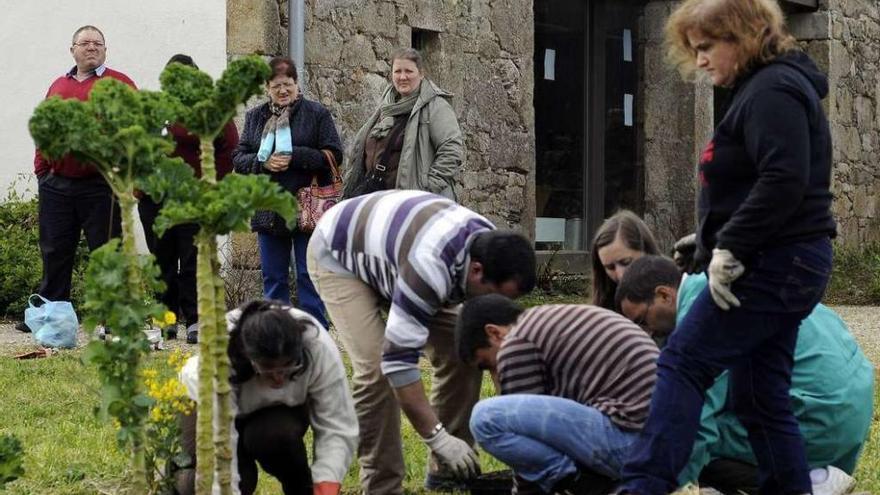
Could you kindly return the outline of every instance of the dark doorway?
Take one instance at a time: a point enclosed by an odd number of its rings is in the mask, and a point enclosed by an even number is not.
[[[584,1],[539,0],[534,3],[535,23],[535,50],[534,57],[535,79],[534,95],[536,146],[536,240],[538,249],[583,249],[581,231],[585,212],[585,154],[586,108],[584,78],[586,70],[586,44],[587,6]]]
[[[606,216],[621,208],[627,208],[643,213],[643,165],[639,155],[639,114],[638,87],[639,81],[637,25],[643,2],[635,0],[535,0],[535,51],[534,56],[535,86],[534,97],[536,140],[536,249],[584,250],[592,233]]]

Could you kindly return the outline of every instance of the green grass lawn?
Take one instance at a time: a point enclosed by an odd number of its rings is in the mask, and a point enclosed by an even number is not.
[[[0,356],[0,433],[15,433],[26,448],[25,476],[7,487],[9,494],[80,494],[113,493],[125,476],[127,464],[125,457],[115,449],[114,428],[95,419],[93,409],[98,400],[97,379],[93,368],[81,364],[77,350],[44,359],[19,361]],[[880,495],[880,386],[875,396],[875,411],[871,439],[862,457],[856,474],[859,490]],[[404,488],[407,493],[425,493],[421,487],[426,461],[426,449],[412,428],[404,420],[404,448],[407,461],[407,477]],[[280,487],[267,476],[261,476],[260,494],[281,494]],[[358,493],[357,470],[354,466],[346,479],[344,493]],[[483,454],[483,470],[489,471],[503,467],[498,462]],[[150,366],[161,366],[167,353],[154,353],[150,358]],[[483,395],[490,395],[493,388],[487,378],[484,382]]]

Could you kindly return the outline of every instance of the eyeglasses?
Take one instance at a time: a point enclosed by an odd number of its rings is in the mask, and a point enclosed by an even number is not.
[[[251,363],[256,373],[265,376],[280,376],[289,377],[301,371],[304,367],[304,363],[300,362],[280,367],[273,367],[269,368],[261,366],[260,364],[252,360]]]
[[[285,83],[280,83],[270,84],[269,86],[269,90],[272,91],[277,91],[283,89],[292,89],[295,87],[295,83],[283,82]]]
[[[82,47],[87,47],[92,46],[96,48],[101,48],[105,46],[103,42],[99,41],[83,41],[79,42],[73,43],[75,46]]]

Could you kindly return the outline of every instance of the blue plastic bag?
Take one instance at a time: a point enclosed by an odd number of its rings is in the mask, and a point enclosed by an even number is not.
[[[25,323],[30,328],[37,343],[44,347],[51,348],[75,348],[77,341],[77,333],[79,324],[77,316],[71,303],[66,301],[50,301],[37,294],[29,296],[28,302],[29,306],[25,311]],[[35,297],[39,298],[45,303],[37,308],[31,301]]]

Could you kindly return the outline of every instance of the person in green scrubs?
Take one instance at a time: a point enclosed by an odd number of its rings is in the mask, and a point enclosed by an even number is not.
[[[861,350],[841,318],[829,308],[820,303],[800,325],[794,356],[794,363],[790,393],[794,412],[805,440],[808,463],[812,469],[813,493],[845,493],[854,483],[851,476],[871,425],[874,376],[873,367]],[[757,471],[747,469],[756,464],[746,432],[728,402],[728,375],[725,371],[707,392],[697,439],[688,464],[678,477],[681,484],[714,477],[715,483],[707,483],[725,492],[735,493],[740,490],[750,493],[758,489]],[[633,262],[622,276],[615,298],[624,315],[638,324],[656,339],[662,339],[671,333],[708,282],[705,274],[681,275],[672,260],[659,256],[643,256]]]

